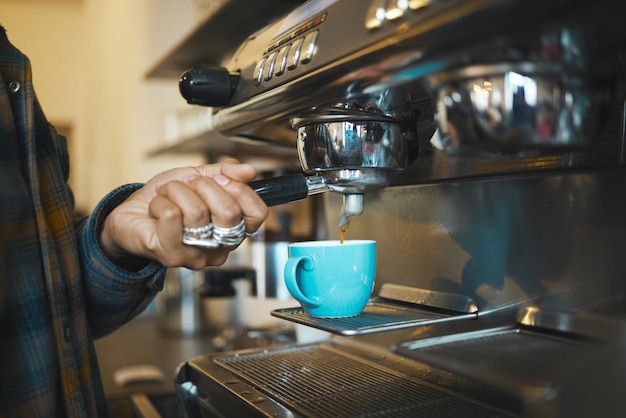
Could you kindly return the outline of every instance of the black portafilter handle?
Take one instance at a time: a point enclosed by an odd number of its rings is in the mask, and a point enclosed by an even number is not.
[[[277,177],[253,181],[248,184],[262,199],[268,207],[299,201],[305,199],[309,193],[309,186],[306,177],[302,174],[296,173]]]
[[[184,72],[181,76],[179,82],[179,90],[181,94],[189,104],[201,105],[210,107],[225,106],[229,104],[233,96],[240,76],[236,73],[229,72],[226,68],[203,65],[199,65]]]

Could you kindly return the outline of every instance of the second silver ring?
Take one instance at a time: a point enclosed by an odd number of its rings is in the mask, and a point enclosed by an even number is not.
[[[240,244],[245,238],[245,223],[243,219],[238,224],[232,227],[221,227],[214,224],[213,227],[212,237],[219,245],[228,246],[232,246]]]

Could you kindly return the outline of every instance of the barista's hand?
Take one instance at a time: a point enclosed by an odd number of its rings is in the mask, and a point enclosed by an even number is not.
[[[180,266],[198,270],[206,266],[224,264],[228,255],[236,246],[207,249],[189,246],[182,243],[183,227],[199,228],[210,223],[226,228],[232,227],[244,220],[246,233],[254,233],[267,217],[268,210],[262,199],[246,184],[257,175],[253,167],[233,160],[228,160],[217,164],[173,169],[157,175],[111,212],[105,221],[101,237],[101,244],[105,252],[113,261],[123,264],[137,257],[156,260],[168,267]]]

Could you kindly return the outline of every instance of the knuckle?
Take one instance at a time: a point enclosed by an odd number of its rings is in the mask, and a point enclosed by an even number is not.
[[[229,205],[221,207],[212,214],[213,219],[217,216],[222,222],[226,222],[231,221],[238,222],[241,218],[241,209],[236,205]],[[219,225],[222,226],[231,226],[229,225]]]
[[[202,220],[208,218],[208,209],[203,207],[197,206],[195,206],[189,209],[189,211],[188,216],[193,219],[196,220]]]
[[[266,220],[269,214],[269,208],[263,204],[259,206],[255,206],[250,209],[248,213],[248,216],[251,221],[256,224],[256,223],[260,224]]]
[[[172,180],[172,181],[167,182],[159,186],[158,190],[159,194],[169,195],[179,188],[181,183],[180,182],[176,180]]]
[[[179,207],[174,206],[170,206],[161,213],[161,219],[166,222],[180,221],[179,220],[183,217],[182,212]]]
[[[231,219],[231,220],[235,219],[240,219],[241,217],[241,212],[238,206],[229,206],[223,208],[220,215],[225,218]]]
[[[269,213],[269,209],[267,206],[263,205],[261,206],[257,206],[257,212],[258,210],[257,217],[258,219],[264,220],[268,217]]]

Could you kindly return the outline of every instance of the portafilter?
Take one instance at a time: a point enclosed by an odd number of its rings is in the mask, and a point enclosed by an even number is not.
[[[328,190],[343,194],[343,204],[340,216],[339,227],[346,228],[352,218],[361,214],[364,208],[364,194],[388,186],[392,173],[405,169],[409,159],[409,144],[417,139],[415,116],[410,108],[408,96],[402,89],[386,89],[379,92],[342,101],[326,106],[308,110],[291,119],[292,126],[297,129],[297,144],[299,159],[305,175],[297,174],[252,182],[251,185],[269,206],[300,200],[311,194]]]

